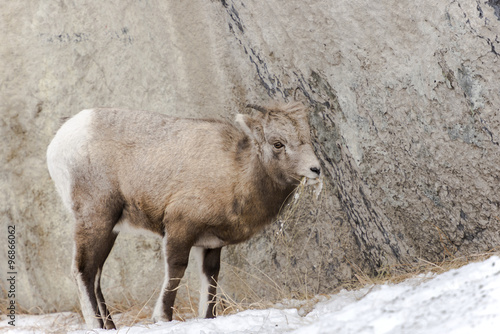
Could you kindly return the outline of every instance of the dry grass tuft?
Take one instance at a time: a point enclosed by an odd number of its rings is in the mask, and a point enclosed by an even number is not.
[[[126,326],[132,326],[138,323],[147,324],[152,324],[151,317],[153,310],[151,306],[149,306],[151,299],[153,298],[154,294],[151,295],[146,302],[140,301],[129,294],[124,293],[123,296],[122,303],[109,303],[108,307],[113,320],[117,326],[121,327]]]
[[[438,275],[453,269],[457,269],[471,263],[483,261],[492,256],[500,256],[500,249],[496,248],[486,252],[464,256],[448,256],[444,260],[437,262],[431,262],[419,257],[416,262],[410,265],[393,267],[382,268],[376,276],[369,276],[357,270],[355,265],[352,266],[355,271],[355,279],[349,282],[344,283],[344,288],[351,290],[359,289],[367,285],[386,284],[396,284],[411,278],[419,277],[430,273]]]
[[[241,293],[246,296],[237,300],[220,285],[218,286],[217,307],[219,315],[230,315],[246,310],[273,308],[296,308],[300,315],[305,315],[311,311],[317,303],[329,299],[328,295],[317,295],[311,296],[306,293],[301,293],[291,296],[289,290],[255,267],[256,274],[251,274],[244,272],[239,268],[224,263],[225,270],[229,270],[241,280]],[[375,276],[369,276],[351,264],[355,272],[353,280],[344,282],[330,293],[334,294],[343,289],[350,290],[356,290],[369,286],[384,284],[396,284],[411,278],[419,277],[423,280],[430,279],[429,273],[438,274],[472,263],[482,261],[494,255],[500,256],[500,250],[494,249],[487,252],[466,256],[453,257],[440,262],[435,263],[420,259],[415,263],[404,267],[390,268],[385,268]],[[110,311],[116,324],[120,328],[133,326],[137,324],[146,325],[153,324],[151,317],[153,309],[150,305],[152,300],[156,300],[156,293],[153,293],[146,302],[141,302],[128,295],[121,304],[109,304]],[[78,311],[60,313],[55,317],[45,317],[41,314],[36,320],[24,325],[18,321],[22,319],[22,314],[40,314],[39,310],[22,310],[21,318],[16,319],[20,329],[31,331],[51,333],[60,333],[83,328],[85,323]],[[183,321],[197,317],[198,295],[194,296],[189,292],[193,290],[185,283],[178,287],[184,290],[184,298],[177,298],[174,310],[174,320]],[[261,298],[242,277],[251,277],[261,284],[265,284],[275,291],[281,302],[277,303]],[[1,312],[5,312],[4,300],[3,299]],[[303,290],[308,291],[304,286]]]
[[[306,273],[293,273],[296,277],[286,276],[278,281],[264,272],[256,266],[249,263],[251,273],[223,261],[223,271],[237,281],[239,298],[225,290],[224,284],[219,284],[217,298],[218,302],[217,307],[219,315],[228,315],[251,309],[264,309],[273,307],[282,308],[297,308],[302,316],[309,313],[317,302],[328,299],[327,295],[319,295],[310,289],[309,284],[311,280]],[[430,262],[421,258],[410,265],[381,268],[376,275],[369,275],[354,263],[350,262],[350,267],[353,271],[353,279],[342,282],[334,289],[329,292],[333,295],[343,289],[350,290],[358,290],[367,286],[382,284],[396,284],[411,278],[422,277],[422,280],[429,279],[429,273],[438,274],[475,262],[482,261],[494,255],[500,256],[500,247],[491,251],[465,256],[453,256],[451,251],[445,249],[445,260],[437,262]],[[321,200],[324,193],[322,180],[312,188],[307,186],[304,178],[293,196],[280,211],[279,227],[276,236],[276,242],[284,244],[285,256],[290,258],[298,251],[290,241],[295,239],[297,231],[289,228],[288,224],[296,220],[300,207],[305,199]],[[151,317],[158,292],[156,290],[145,302],[124,293],[121,303],[110,303],[109,308],[117,327],[129,327],[139,323],[143,325],[153,324]],[[174,320],[183,321],[197,317],[198,301],[198,293],[192,294],[196,289],[191,288],[187,283],[182,283],[178,289],[184,293],[178,294],[174,308]],[[85,325],[82,318],[75,320],[78,316],[79,310],[72,312],[61,313],[49,328],[56,328],[51,333],[64,332],[74,327],[76,321],[81,328]],[[263,298],[261,294],[253,289],[252,286],[264,286],[266,291],[272,291],[273,299],[282,301],[277,304],[271,300]],[[33,310],[17,309],[18,313],[31,314],[40,314],[42,310]],[[0,301],[0,312],[6,314],[7,300],[3,297]],[[293,285],[300,285],[291,289],[288,282],[282,282],[293,278]],[[37,330],[47,331],[46,327]],[[249,285],[249,280],[253,280],[253,284]],[[4,289],[3,295],[7,296]]]

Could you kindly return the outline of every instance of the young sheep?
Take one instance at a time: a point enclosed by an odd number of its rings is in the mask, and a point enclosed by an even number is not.
[[[261,111],[252,115],[237,114],[235,125],[221,120],[175,118],[155,113],[112,109],[94,109],[82,111],[67,121],[58,131],[47,150],[48,169],[64,204],[75,219],[75,246],[73,270],[78,287],[81,306],[87,327],[115,329],[99,285],[103,265],[120,230],[128,228],[148,230],[162,237],[165,266],[165,278],[153,315],[154,320],[171,320],[176,290],[187,266],[190,250],[195,253],[203,277],[200,302],[200,316],[215,318],[216,288],[220,265],[221,247],[245,241],[273,220],[284,202],[295,189],[302,178],[315,179],[319,177],[320,165],[313,151],[306,109],[299,102],[270,108],[248,106]]]

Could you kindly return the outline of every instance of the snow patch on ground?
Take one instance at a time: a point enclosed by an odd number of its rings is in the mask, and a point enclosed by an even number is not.
[[[327,298],[318,296],[319,302],[315,305],[312,311],[305,315],[295,308],[283,308],[283,304],[277,304],[275,308],[263,310],[248,310],[232,315],[219,317],[215,319],[192,319],[185,322],[175,321],[121,328],[117,332],[133,334],[144,333],[203,334],[222,333],[287,333],[304,334],[329,333],[346,334],[350,333],[383,334],[418,333],[433,334],[452,333],[459,334],[481,333],[498,333],[500,326],[500,258],[495,256],[481,262],[472,264],[438,275],[425,275],[410,279],[402,283],[371,286],[355,291],[343,291]],[[37,316],[17,315],[16,327],[8,326],[8,319],[3,318],[0,322],[0,331],[8,333],[22,334],[27,333],[43,333],[61,331],[77,334],[89,333],[116,333],[116,331],[95,330],[91,331],[79,330],[83,325],[77,314],[64,312],[55,314]]]

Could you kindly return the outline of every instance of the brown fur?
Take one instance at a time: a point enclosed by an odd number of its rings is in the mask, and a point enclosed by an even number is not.
[[[220,247],[245,241],[270,222],[277,214],[283,203],[304,176],[312,178],[319,176],[319,164],[312,149],[306,110],[301,105],[293,104],[262,109],[263,113],[241,116],[237,126],[223,121],[173,118],[153,113],[112,109],[94,109],[92,116],[89,141],[84,144],[85,153],[79,162],[69,167],[72,180],[72,211],[76,220],[76,248],[75,273],[81,274],[89,291],[93,291],[94,277],[102,267],[116,237],[114,226],[125,220],[135,227],[149,230],[167,239],[166,256],[170,280],[162,299],[165,307],[165,318],[171,321],[176,288],[184,273],[190,249],[207,238],[218,238],[220,245],[206,247],[203,271],[211,283],[216,282],[220,264]],[[89,297],[103,328],[115,328],[98,287],[95,299]],[[207,317],[215,317],[214,302],[215,290],[211,288]],[[277,142],[285,144],[281,150],[273,146]],[[102,302],[100,311],[96,305]]]

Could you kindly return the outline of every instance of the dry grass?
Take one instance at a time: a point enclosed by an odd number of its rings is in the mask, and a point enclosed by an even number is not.
[[[345,282],[343,286],[348,289],[353,290],[361,288],[367,285],[384,284],[396,284],[408,279],[431,273],[436,274],[441,274],[450,270],[459,268],[471,263],[483,261],[494,255],[500,256],[500,250],[496,248],[486,252],[464,256],[448,256],[445,260],[438,262],[431,262],[421,258],[417,259],[415,263],[404,266],[382,268],[376,276],[370,276],[356,269],[355,265],[352,266],[355,271],[355,279],[349,282]]]
[[[277,281],[255,266],[250,265],[250,273],[228,263],[223,263],[223,270],[233,279],[237,279],[238,291],[238,299],[226,290],[223,283],[218,285],[217,308],[219,315],[227,315],[251,309],[263,309],[272,307],[295,308],[299,309],[299,314],[307,314],[318,301],[326,299],[327,295],[317,295],[308,288],[309,277],[297,277],[304,274],[296,273],[295,282],[304,282],[297,288],[293,289],[293,294],[289,286]],[[500,249],[494,249],[487,252],[466,256],[453,256],[451,252],[445,251],[446,260],[438,262],[430,262],[424,259],[419,259],[414,263],[404,266],[382,268],[377,275],[368,275],[354,263],[349,263],[353,271],[353,279],[342,282],[329,293],[334,294],[343,289],[356,290],[372,285],[385,284],[394,284],[429,273],[440,274],[450,270],[459,268],[470,263],[482,261],[494,255],[500,256]],[[140,301],[132,296],[124,294],[121,303],[110,303],[109,307],[113,318],[118,327],[127,327],[140,323],[144,325],[152,324],[151,315],[158,291],[154,291],[147,301]],[[288,250],[290,258],[297,250],[288,244],[293,235],[285,236],[287,223],[295,218],[302,202],[307,197],[305,192],[311,191],[310,187],[306,187],[304,178],[300,184],[297,191],[290,200],[287,205],[281,208],[280,227],[277,233],[277,241],[286,245],[283,249]],[[198,293],[192,295],[195,290],[185,282],[179,286],[179,294],[174,307],[174,319],[183,321],[197,317],[198,301]],[[59,328],[51,333],[63,332],[74,326],[78,311],[72,313],[68,312],[59,315],[51,328]],[[279,304],[262,297],[261,293],[254,290],[252,286],[265,286],[267,291],[272,291],[273,299],[280,300]],[[322,189],[323,185],[321,181],[312,190],[312,200],[321,200],[323,194]],[[0,298],[0,312],[6,314],[7,300]],[[18,313],[31,314],[40,314],[40,310],[33,310],[17,309]],[[83,320],[80,315],[79,323],[83,327]]]
[[[300,293],[292,298],[289,291],[277,282],[257,268],[254,274],[249,274],[234,266],[224,263],[224,269],[229,270],[242,281],[240,294],[247,296],[237,300],[225,290],[223,285],[218,286],[218,315],[225,315],[234,314],[248,309],[285,308],[297,308],[300,314],[304,315],[311,311],[316,303],[327,298],[326,294],[311,296],[306,293]],[[428,274],[424,279],[423,274],[433,273],[438,274],[475,262],[482,261],[494,255],[500,256],[500,250],[495,249],[488,252],[467,256],[455,257],[435,263],[420,259],[414,264],[403,267],[391,268],[385,268],[375,276],[370,276],[359,270],[352,264],[355,273],[353,280],[344,282],[330,293],[334,294],[343,289],[356,290],[372,285],[385,284],[396,284],[411,278],[420,277],[424,280],[430,278]],[[139,323],[146,326],[153,323],[150,318],[152,313],[151,301],[156,299],[156,292],[149,297],[147,302],[141,302],[128,295],[121,304],[114,303],[109,306],[113,319],[119,328],[132,326]],[[62,333],[83,327],[83,320],[76,310],[75,312],[63,312],[54,317],[45,317],[41,315],[37,321],[25,326],[18,326],[18,328],[35,331],[43,331],[49,333]],[[197,317],[198,295],[194,296],[189,292],[193,290],[189,288],[188,284],[184,283],[178,288],[184,290],[184,298],[177,298],[174,310],[174,320],[183,321]],[[243,277],[251,277],[260,284],[265,284],[276,293],[280,302],[274,303],[261,297]],[[24,309],[18,314],[40,314],[39,310],[28,310]],[[1,311],[4,315],[6,311],[5,300],[1,300]],[[307,291],[307,287],[303,287],[303,291]],[[18,318],[16,323],[21,325]],[[300,298],[301,295],[308,298]]]
[[[476,262],[483,261],[492,256],[500,256],[500,250],[495,249],[490,251],[478,254],[467,256],[454,257],[443,261],[433,263],[420,258],[416,263],[404,267],[390,268],[386,268],[380,271],[378,275],[374,276],[370,276],[360,270],[356,271],[356,266],[352,264],[355,272],[353,280],[343,282],[337,287],[331,291],[332,295],[344,289],[349,290],[358,290],[370,286],[385,284],[397,284],[409,279],[419,277],[423,282],[432,278],[433,275],[427,275],[430,273],[438,275],[453,269],[457,269],[465,265]],[[235,313],[250,309],[264,309],[273,307],[284,308],[295,308],[299,310],[299,314],[304,315],[310,312],[318,302],[326,299],[329,295],[316,295],[312,296],[308,294],[306,286],[302,287],[302,291],[292,297],[288,289],[283,288],[280,284],[264,273],[259,273],[259,275],[252,274],[251,276],[259,281],[259,284],[269,284],[277,293],[279,303],[274,303],[269,300],[259,299],[259,295],[254,291],[248,283],[242,281],[242,288],[244,292],[248,297],[238,300],[231,298],[230,294],[226,293],[222,287],[218,287],[218,314],[226,315]],[[241,269],[229,267],[225,269],[238,271]],[[248,272],[241,276],[249,277]],[[306,298],[299,298],[303,296]]]
[[[277,306],[274,301],[278,300],[281,307],[290,307],[300,309],[306,315],[318,301],[327,297],[313,293],[306,282],[311,282],[306,273],[294,273],[294,281],[300,283],[291,291],[289,286],[277,281],[257,267],[248,262],[248,272],[228,263],[223,263],[224,270],[233,279],[238,280],[238,298],[227,291],[223,284],[218,285],[217,304],[218,315],[227,315],[251,309],[263,309]],[[350,263],[354,276],[352,280],[342,282],[329,293],[334,294],[343,289],[352,290],[358,290],[367,286],[382,284],[396,284],[411,278],[422,277],[422,280],[429,279],[429,275],[424,278],[424,274],[440,274],[450,270],[459,268],[470,263],[482,261],[494,255],[500,256],[500,249],[494,249],[487,252],[466,256],[453,256],[450,250],[445,249],[445,260],[438,262],[430,262],[421,258],[409,265],[383,268],[379,270],[377,275],[369,275],[362,270],[354,263]],[[297,249],[288,244],[290,240],[294,240],[294,235],[285,235],[287,224],[297,218],[304,200],[321,201],[324,195],[323,186],[323,180],[311,187],[306,185],[306,179],[304,178],[286,205],[280,209],[280,227],[276,236],[278,242],[287,246],[282,248],[288,251],[289,258],[296,254]],[[189,300],[176,300],[175,315],[181,320],[189,319],[197,315],[198,296],[193,297],[189,294]],[[267,291],[271,291],[273,300],[263,298],[261,293],[254,290],[252,286],[265,286]]]
[[[150,302],[154,297],[154,293],[145,301],[140,301],[132,296],[128,293],[122,293],[122,303],[109,303],[108,307],[113,320],[117,326],[123,327],[124,326],[132,326],[137,323],[151,324],[153,323],[150,319],[153,309],[149,306]]]

